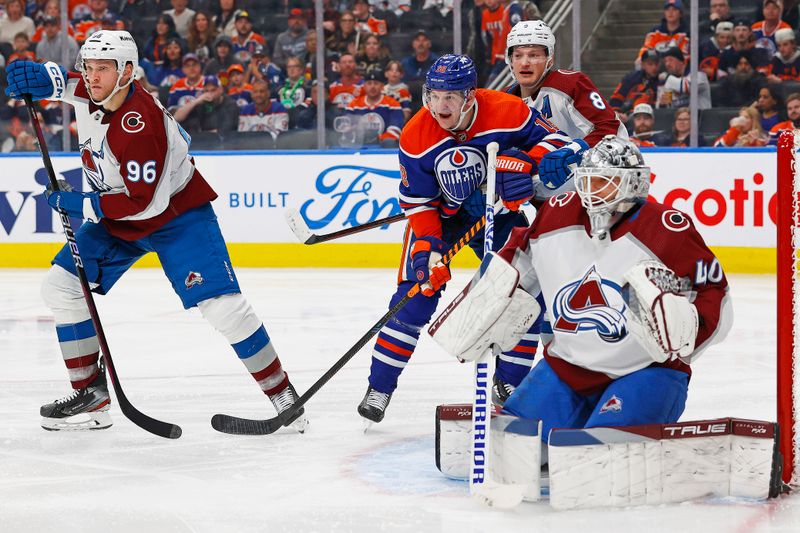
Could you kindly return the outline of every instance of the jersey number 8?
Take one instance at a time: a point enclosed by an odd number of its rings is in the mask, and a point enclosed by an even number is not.
[[[154,160],[148,161],[141,165],[135,160],[128,161],[126,166],[127,172],[127,179],[132,182],[138,182],[141,178],[145,183],[150,184],[154,182],[156,178],[156,163]]]

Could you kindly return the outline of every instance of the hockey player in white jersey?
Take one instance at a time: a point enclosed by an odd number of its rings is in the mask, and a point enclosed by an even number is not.
[[[298,399],[264,326],[240,291],[211,203],[217,197],[188,154],[190,138],[164,108],[133,77],[138,65],[138,51],[134,40],[127,31],[100,31],[91,35],[82,46],[76,66],[79,73],[70,73],[53,62],[14,61],[7,68],[7,95],[20,99],[27,93],[34,99],[64,100],[75,108],[83,171],[93,191],[47,190],[48,203],[73,217],[86,219],[75,235],[89,283],[95,293],[106,294],[134,262],[148,252],[156,252],[175,291],[186,309],[197,306],[206,320],[222,333],[279,413],[287,409]],[[104,429],[112,424],[108,411],[110,400],[98,340],[68,247],[64,247],[56,256],[42,286],[42,296],[54,314],[58,341],[73,389],[72,394],[41,407],[42,427],[51,430]],[[293,424],[301,432],[306,426],[302,408]]]
[[[520,21],[509,31],[506,43],[506,61],[516,81],[506,92],[517,95],[572,138],[583,139],[591,147],[606,135],[617,135],[627,140],[628,134],[624,126],[588,76],[581,72],[554,68],[555,62],[555,36],[547,24],[542,21]]]

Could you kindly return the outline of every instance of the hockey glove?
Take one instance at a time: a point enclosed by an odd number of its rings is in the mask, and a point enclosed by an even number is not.
[[[71,217],[85,219],[91,222],[98,222],[103,216],[99,199],[100,197],[98,192],[83,193],[81,192],[73,192],[70,186],[64,180],[59,180],[59,190],[55,191],[49,186],[44,193],[49,205],[55,210],[64,210]]]
[[[570,177],[574,167],[580,163],[583,152],[589,148],[587,143],[581,139],[576,139],[560,149],[545,154],[541,160],[539,166],[539,177],[542,183],[548,188],[554,190],[564,185]]]
[[[429,297],[437,293],[446,282],[450,280],[451,276],[449,269],[445,264],[441,262],[442,254],[446,251],[447,247],[445,243],[436,237],[420,237],[414,243],[411,251],[412,267],[414,271],[416,280],[420,285],[422,294]]]
[[[505,206],[512,211],[517,211],[521,205],[530,199],[534,193],[532,175],[536,174],[537,166],[535,162],[527,153],[514,149],[504,150],[497,158],[497,164],[496,183],[497,191]]]
[[[5,94],[18,100],[22,100],[24,94],[30,94],[33,101],[45,99],[62,100],[66,86],[67,74],[65,69],[53,62],[48,62],[43,64],[30,61],[17,60],[10,63],[6,68],[7,81],[8,85],[6,89]]]

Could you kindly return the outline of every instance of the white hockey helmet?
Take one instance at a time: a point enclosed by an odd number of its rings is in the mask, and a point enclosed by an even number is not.
[[[614,216],[624,213],[647,198],[650,184],[650,169],[645,163],[639,148],[632,142],[614,135],[607,135],[596,145],[585,152],[579,166],[575,169],[574,181],[577,192],[590,218],[593,236],[602,237],[615,221]]]
[[[538,20],[534,21],[521,21],[514,25],[509,32],[506,43],[505,60],[509,67],[511,67],[511,57],[514,47],[519,46],[524,46],[539,45],[545,47],[548,57],[548,71],[552,66],[554,61],[555,41],[555,37],[551,29],[544,21]]]
[[[101,106],[108,102],[114,94],[132,82],[134,75],[123,85],[118,85],[124,73],[125,65],[132,63],[132,71],[135,75],[138,65],[138,49],[135,41],[129,32],[122,30],[100,30],[92,34],[81,47],[77,57],[75,67],[78,72],[85,73],[84,62],[88,59],[116,60],[118,75],[117,86],[108,97],[101,102],[93,102]]]

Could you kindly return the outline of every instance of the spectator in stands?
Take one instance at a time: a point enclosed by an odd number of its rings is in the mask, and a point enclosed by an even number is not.
[[[239,115],[238,132],[269,132],[274,139],[281,133],[289,130],[289,113],[281,104],[270,97],[271,90],[267,81],[259,80],[253,84],[253,102],[243,107]]]
[[[284,72],[276,65],[272,63],[266,48],[262,46],[255,46],[253,53],[253,57],[247,72],[247,78],[249,83],[254,84],[256,80],[266,80],[270,85],[272,93],[271,98],[277,97],[277,92],[279,88],[283,86],[285,78]]]
[[[662,54],[665,71],[660,74],[656,105],[660,108],[674,108],[683,107],[689,105],[690,92],[689,88],[690,82],[690,76],[685,74],[686,70],[685,59],[679,48],[673,46]],[[710,85],[705,72],[698,72],[698,109],[707,109],[711,107]]]
[[[32,37],[35,32],[35,25],[32,19],[24,15],[24,4],[23,0],[8,0],[6,3],[6,16],[0,19],[0,43],[7,43],[13,46],[13,40],[18,33],[23,32]]]
[[[143,56],[153,64],[157,66],[163,64],[165,50],[168,40],[180,38],[175,29],[175,25],[174,21],[170,15],[162,14],[156,21],[155,27],[151,36],[146,43],[143,52]]]
[[[402,107],[396,100],[383,94],[384,85],[386,80],[381,69],[371,69],[365,75],[362,94],[347,105],[344,115],[349,118],[349,128],[341,133],[351,138],[344,144],[371,145],[381,145],[387,147],[397,147],[403,123]]]
[[[352,8],[352,13],[355,19],[355,26],[357,31],[365,33],[370,33],[378,35],[386,35],[388,31],[386,21],[377,18],[372,15],[368,0],[354,0]]]
[[[451,27],[452,23],[454,3],[453,0],[425,0],[422,6],[421,12],[423,20],[430,21],[430,27]],[[462,7],[464,11],[464,17],[468,16],[467,10]]]
[[[764,131],[770,131],[773,126],[783,120],[782,113],[784,104],[780,86],[776,84],[767,84],[759,89],[758,97],[753,105],[759,113],[761,126]]]
[[[363,79],[357,72],[355,59],[352,54],[346,53],[340,56],[338,64],[339,70],[339,79],[334,81],[330,84],[329,95],[329,101],[341,110],[347,107],[347,105],[361,95],[363,88]]]
[[[219,0],[218,8],[213,19],[218,34],[222,35],[226,35],[232,38],[236,35],[235,20],[235,16],[238,10],[237,1],[235,0]]]
[[[42,40],[44,33],[44,20],[48,18],[55,18],[60,20],[60,0],[47,0],[42,11],[39,12],[39,15],[35,22],[37,26],[36,30],[31,39],[32,43],[37,43]],[[68,35],[74,38],[75,32],[73,25],[68,22],[67,27]]]
[[[304,74],[308,82],[317,77],[316,66],[316,53],[318,40],[316,31],[309,31],[306,35],[306,50],[301,59],[304,64]],[[325,78],[332,79],[334,73],[333,66],[338,62],[338,55],[325,48],[324,50],[325,64],[324,68]]]
[[[210,17],[208,13],[199,9],[193,17],[188,30],[188,38],[187,42],[189,51],[197,55],[200,59],[202,64],[206,65],[213,55],[213,45],[217,36],[217,30],[211,23]]]
[[[440,57],[431,51],[431,41],[427,33],[423,30],[418,30],[414,36],[412,43],[413,54],[409,55],[402,59],[402,65],[405,73],[403,81],[407,83],[412,82],[423,82],[430,66]]]
[[[741,108],[738,116],[731,119],[729,129],[715,141],[714,146],[730,147],[737,146],[747,147],[758,146],[764,146],[768,141],[768,135],[761,127],[760,118],[757,110],[751,106],[746,106]]]
[[[485,0],[481,18],[481,26],[482,38],[487,50],[491,51],[486,59],[489,68],[488,83],[501,73],[506,66],[505,62],[506,38],[511,28],[522,19],[522,10],[518,3],[513,3],[505,7],[502,0]]]
[[[287,110],[291,111],[304,103],[310,96],[310,84],[304,75],[305,71],[305,66],[302,60],[296,56],[290,56],[287,60],[286,67],[287,76],[283,86],[278,89],[278,100]]]
[[[252,93],[253,85],[246,83],[244,69],[240,64],[232,64],[227,71],[228,77],[227,92],[228,96],[232,98],[240,108],[252,102]]]
[[[357,69],[359,73],[363,75],[368,69],[377,68],[383,71],[388,63],[390,59],[388,51],[377,35],[369,35],[363,42],[361,47],[356,57]]]
[[[195,99],[202,93],[204,80],[202,73],[202,69],[198,57],[192,53],[188,53],[182,57],[182,71],[184,76],[176,81],[170,88],[167,103],[167,109],[173,113],[176,109],[185,105],[191,100]]]
[[[205,65],[204,72],[205,75],[217,75],[221,72],[227,72],[227,69],[233,64],[238,63],[234,57],[232,51],[232,43],[231,38],[224,34],[218,36],[214,43],[214,54],[211,60]]]
[[[716,27],[719,22],[733,22],[733,18],[730,13],[730,6],[728,0],[710,0],[709,5],[710,11],[708,19],[700,24],[701,32],[705,31],[714,34],[716,30]]]
[[[124,30],[125,28],[123,21],[119,19],[117,14],[108,10],[108,0],[89,0],[88,3],[90,13],[75,22],[76,39],[79,43],[83,43],[91,34],[103,28],[103,23],[105,19],[110,20],[114,26],[113,29]]]
[[[732,42],[733,28],[733,23],[726,21],[720,21],[716,24],[715,35],[700,44],[699,55],[699,66],[706,74],[710,81],[716,81],[719,76],[719,59],[722,52]]]
[[[175,23],[175,27],[177,32],[183,39],[187,39],[189,35],[189,27],[195,14],[194,10],[188,8],[189,0],[171,0],[172,9],[163,11],[163,13],[172,17]]]
[[[675,112],[671,133],[660,133],[655,135],[653,139],[654,143],[658,146],[681,147],[690,147],[691,119],[691,113],[689,107],[680,107]],[[698,135],[697,146],[705,146],[706,143],[702,135]]]
[[[371,0],[371,4],[373,9],[373,14],[377,17],[386,21],[389,29],[396,27],[398,21],[403,15],[411,10],[411,0]]]
[[[800,52],[797,47],[795,34],[793,30],[789,29],[780,29],[775,34],[775,38],[778,48],[778,50],[773,57],[770,66],[770,72],[766,79],[772,83],[779,83],[785,80],[800,81]]]
[[[637,69],[640,64],[641,58],[645,50],[652,49],[659,52],[663,52],[672,47],[677,47],[683,55],[688,57],[689,51],[689,43],[688,28],[682,19],[683,13],[683,6],[681,0],[667,0],[664,4],[664,17],[659,25],[654,27],[645,37],[644,43],[637,56],[636,63]]]
[[[234,59],[243,64],[247,64],[250,60],[256,46],[266,46],[266,42],[263,36],[253,30],[253,24],[249,12],[244,10],[239,10],[235,17],[235,23],[236,33],[232,39]]]
[[[655,120],[653,109],[651,105],[644,103],[640,103],[635,106],[632,113],[633,127],[633,131],[630,140],[635,144],[641,147],[652,147],[657,145],[651,140],[654,134],[653,128]]]
[[[641,58],[641,69],[632,71],[625,75],[614,91],[609,101],[612,108],[616,111],[623,122],[627,121],[630,110],[640,103],[655,105],[659,81],[658,77],[661,64],[660,54],[654,50],[645,50]]]
[[[285,67],[288,57],[293,56],[304,56],[306,49],[306,37],[309,32],[306,20],[301,9],[295,8],[290,10],[288,21],[288,29],[277,36],[274,49],[272,60],[281,68]]]
[[[758,96],[759,89],[764,84],[764,77],[755,70],[750,61],[751,54],[747,52],[743,52],[739,54],[739,59],[735,71],[722,79],[719,101],[714,104],[725,107],[735,107],[744,105],[748,105],[754,101]]]
[[[148,73],[148,79],[153,85],[161,87],[170,87],[176,83],[179,78],[184,77],[182,66],[182,60],[184,55],[183,42],[178,38],[168,39],[164,54],[164,60],[161,65],[157,66]]]
[[[9,137],[4,140],[0,146],[0,152],[4,153],[15,152],[29,152],[38,151],[38,146],[37,137],[32,128],[25,112],[22,118],[15,116],[7,123],[6,127]],[[52,151],[62,151],[62,136],[60,127],[54,127],[50,121],[47,121],[41,112],[37,111],[37,116],[40,123],[47,147]]]
[[[326,49],[336,54],[350,53],[355,54],[360,43],[369,34],[364,34],[356,29],[356,19],[352,12],[344,11],[338,21],[338,26],[334,33],[327,38],[325,42]]]
[[[317,84],[316,80],[310,84],[309,95],[303,103],[296,107],[289,110],[290,125],[290,129],[298,129],[303,130],[316,129],[317,119],[317,102],[318,104]],[[326,106],[326,117],[331,117],[330,121],[326,119],[326,127],[331,127],[327,124],[332,121],[334,116],[338,111],[332,109],[332,106]],[[324,92],[324,96],[327,100],[327,92]]]
[[[772,57],[777,50],[777,46],[775,40],[775,31],[782,29],[792,29],[787,23],[781,20],[781,16],[783,8],[783,0],[763,0],[762,14],[764,19],[753,24],[750,29],[752,29],[756,47],[766,49],[768,57]]]
[[[60,18],[46,16],[43,20],[43,35],[36,47],[36,55],[41,62],[53,61],[60,64],[63,60],[63,51],[67,49],[67,65],[74,65],[78,52],[78,45],[74,38],[61,32]]]
[[[214,76],[205,76],[203,84],[203,92],[196,98],[191,100],[176,110],[173,117],[191,134],[204,131],[224,133],[238,130],[239,114],[239,108],[232,99],[225,95],[218,78]]]
[[[775,125],[770,129],[769,136],[769,145],[776,145],[780,132],[784,130],[800,129],[800,93],[792,93],[786,97],[786,107],[788,119]]]
[[[23,32],[19,32],[14,38],[13,43],[13,52],[9,55],[8,60],[9,63],[18,60],[36,61],[37,59],[34,51],[30,50],[30,39],[27,33]]]
[[[733,36],[733,40],[730,46],[721,52],[718,69],[732,75],[737,68],[741,55],[746,54],[750,65],[756,70],[765,74],[768,72],[770,60],[771,60],[766,50],[762,48],[756,48],[752,31],[751,26],[746,20],[738,20],[734,23]]]
[[[387,81],[383,89],[384,94],[393,98],[399,102],[403,112],[404,122],[408,120],[412,115],[411,102],[411,95],[407,84],[403,83],[404,71],[401,63],[396,60],[391,60],[387,65],[384,71]]]

